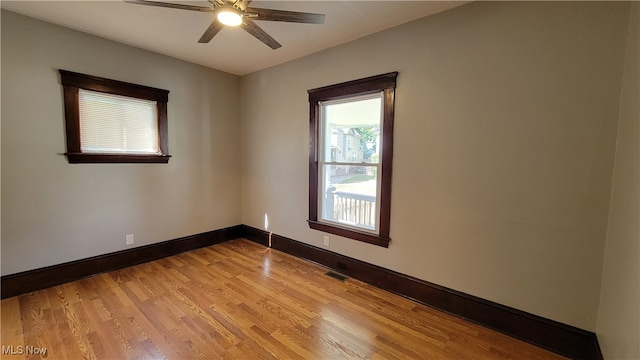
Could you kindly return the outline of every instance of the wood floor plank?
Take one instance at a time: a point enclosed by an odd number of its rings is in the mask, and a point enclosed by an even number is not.
[[[14,297],[3,300],[0,309],[0,314],[1,334],[2,344],[7,347],[11,347],[9,351],[13,352],[15,346],[22,346],[24,342],[24,331],[23,327],[24,325],[21,319],[20,305],[18,297]],[[13,359],[20,360],[25,359],[24,354],[17,354]]]
[[[257,325],[253,325],[248,329],[248,333],[253,336],[250,337],[255,340],[258,345],[267,350],[274,355],[279,358],[290,359],[303,359],[303,357],[298,353],[292,350],[287,347],[277,339],[270,335],[276,331],[269,333]]]
[[[47,348],[47,356],[16,354],[12,359],[245,359],[472,359],[515,359],[559,360],[563,357],[352,279],[341,281],[326,275],[326,268],[243,239],[239,239],[42,290],[3,300],[0,307],[3,345],[34,346]]]

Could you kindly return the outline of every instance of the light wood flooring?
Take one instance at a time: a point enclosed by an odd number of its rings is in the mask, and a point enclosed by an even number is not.
[[[328,276],[325,268],[242,239],[221,244],[3,300],[1,304],[3,359],[37,359],[41,356],[31,354],[39,348],[46,348],[46,359],[475,359],[563,359],[555,354],[352,279],[343,282]]]

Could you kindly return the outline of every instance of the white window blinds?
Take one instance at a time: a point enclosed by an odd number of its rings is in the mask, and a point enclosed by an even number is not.
[[[153,101],[79,89],[79,108],[80,116],[81,148],[82,152],[139,154],[159,154],[157,115],[157,102]]]

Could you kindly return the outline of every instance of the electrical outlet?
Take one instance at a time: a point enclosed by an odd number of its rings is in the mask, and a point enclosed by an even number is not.
[[[130,245],[134,244],[134,234],[128,234],[125,236],[126,244],[126,245]]]
[[[324,246],[325,246],[329,247],[330,245],[330,240],[328,235],[324,235]]]

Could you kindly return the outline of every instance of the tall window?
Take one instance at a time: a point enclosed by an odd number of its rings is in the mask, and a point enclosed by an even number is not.
[[[397,72],[385,74],[316,89],[309,90],[311,151],[309,161],[310,175],[309,198],[309,226],[314,229],[386,247],[389,243],[389,238],[393,136],[394,100]]]
[[[101,162],[122,163],[144,162],[149,163],[165,163],[169,160],[167,141],[167,109],[168,91],[60,70],[61,78],[64,91],[65,115],[67,142],[67,157],[70,163],[97,163]]]

